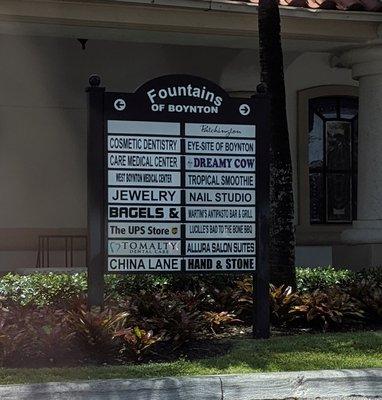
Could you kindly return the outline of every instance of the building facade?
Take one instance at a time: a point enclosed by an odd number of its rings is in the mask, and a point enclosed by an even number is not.
[[[0,49],[1,53],[0,130],[0,271],[39,266],[84,265],[87,205],[86,192],[86,88],[90,74],[97,73],[108,90],[131,92],[149,79],[168,74],[189,74],[203,77],[217,83],[232,95],[249,96],[255,92],[259,79],[257,4],[253,2],[218,0],[122,0],[118,1],[6,0],[0,0]],[[297,247],[296,265],[313,266],[331,265],[357,268],[382,265],[382,163],[378,162],[382,149],[382,4],[377,0],[304,2],[298,0],[281,4],[285,76],[291,149],[293,161]],[[48,244],[43,237],[50,237]]]

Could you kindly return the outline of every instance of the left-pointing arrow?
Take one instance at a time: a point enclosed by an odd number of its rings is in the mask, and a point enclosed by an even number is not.
[[[114,108],[118,111],[123,111],[126,107],[126,102],[122,99],[116,99],[114,103]]]

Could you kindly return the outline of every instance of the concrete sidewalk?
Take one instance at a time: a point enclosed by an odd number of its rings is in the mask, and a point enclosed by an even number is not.
[[[342,370],[276,373],[265,373],[178,378],[139,379],[94,381],[20,385],[10,385],[0,386],[0,400],[129,400],[245,400],[299,398],[328,398],[356,396],[363,397],[375,397],[382,396],[382,369],[366,369],[364,370]]]

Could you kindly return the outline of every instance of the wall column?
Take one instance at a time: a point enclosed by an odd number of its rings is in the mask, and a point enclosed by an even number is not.
[[[382,42],[346,51],[338,59],[337,66],[351,68],[353,79],[359,80],[359,109],[358,164],[357,220],[353,222],[352,228],[344,231],[341,237],[342,241],[347,244],[356,245],[353,252],[345,249],[351,257],[356,256],[356,260],[349,260],[350,264],[362,267],[382,265]]]

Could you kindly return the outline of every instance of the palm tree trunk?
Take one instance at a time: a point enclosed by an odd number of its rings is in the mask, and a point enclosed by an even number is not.
[[[271,105],[271,121],[270,188],[270,258],[271,282],[276,285],[286,284],[295,286],[295,258],[294,211],[292,179],[292,170],[287,119],[283,63],[283,57],[280,33],[280,14],[277,0],[259,0],[258,19],[260,52],[261,80],[269,94]]]

